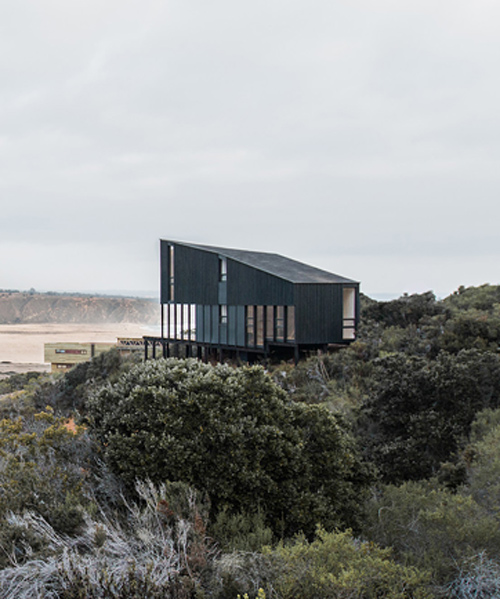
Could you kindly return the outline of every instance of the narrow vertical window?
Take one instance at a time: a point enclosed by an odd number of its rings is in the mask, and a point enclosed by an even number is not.
[[[252,347],[255,345],[255,325],[254,310],[254,306],[246,306],[246,334],[247,346]]]
[[[169,301],[173,302],[174,300],[174,246],[170,244],[169,249]]]
[[[342,338],[345,340],[355,339],[355,312],[356,296],[354,288],[343,288],[343,333]]]
[[[225,258],[219,258],[219,282],[223,282],[227,281],[227,259]]]
[[[256,344],[259,348],[264,346],[264,306],[256,306]]]
[[[196,340],[196,319],[197,313],[195,304],[190,304],[189,307],[189,339],[193,341]]]
[[[295,341],[295,306],[287,306],[287,341]]]
[[[275,332],[275,337],[277,342],[284,342],[284,324],[285,326],[284,317],[284,306],[276,306]]]
[[[275,330],[274,319],[274,306],[266,306],[266,339],[269,341],[274,341],[274,334]]]
[[[219,321],[220,325],[227,325],[228,319],[228,309],[227,305],[220,305],[219,308]]]

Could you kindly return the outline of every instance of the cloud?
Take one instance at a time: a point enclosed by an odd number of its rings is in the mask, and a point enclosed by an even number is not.
[[[438,272],[447,269],[449,290],[475,277],[481,255],[488,266],[499,253],[497,239],[500,133],[498,63],[500,7],[488,0],[405,3],[400,2],[271,0],[240,4],[226,0],[115,2],[44,0],[22,0],[0,6],[0,199],[0,242],[13,267],[0,269],[0,287],[15,275],[16,286],[31,287],[40,273],[55,286],[64,287],[75,254],[59,250],[76,243],[82,290],[109,284],[110,272],[121,273],[112,286],[143,289],[157,286],[156,274],[147,286],[139,268],[128,270],[132,248],[138,264],[150,263],[152,247],[160,236],[275,251],[334,267],[340,255],[358,272],[352,277],[370,281],[378,263],[377,292],[409,287],[397,273],[417,273],[424,289],[436,284],[427,265],[431,260]],[[15,256],[15,243],[49,255],[41,270]],[[101,247],[113,248],[107,260],[98,260]],[[401,261],[401,268],[387,268],[388,258]]]

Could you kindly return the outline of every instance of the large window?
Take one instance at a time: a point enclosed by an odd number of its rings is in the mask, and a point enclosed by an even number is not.
[[[355,339],[355,322],[356,314],[355,316],[356,294],[354,288],[343,288],[343,339],[346,340]]]

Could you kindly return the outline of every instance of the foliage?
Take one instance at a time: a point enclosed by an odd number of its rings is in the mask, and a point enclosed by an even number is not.
[[[216,552],[205,534],[206,510],[194,491],[184,487],[163,485],[157,488],[148,482],[137,485],[137,493],[142,503],[128,506],[126,523],[122,527],[101,513],[99,519],[85,518],[85,524],[79,535],[73,538],[60,534],[44,519],[31,513],[10,517],[10,523],[29,531],[31,536],[50,549],[44,556],[0,570],[0,594],[3,599],[44,599],[50,597],[65,599],[162,599],[191,597],[210,573]],[[182,514],[173,510],[174,505]]]
[[[0,396],[6,394],[21,390],[25,390],[27,386],[46,377],[38,372],[29,372],[27,373],[22,373],[14,374],[4,379],[0,379]]]
[[[1,380],[0,381],[0,419],[7,418],[16,418],[23,415],[32,414],[36,412],[34,397],[43,386],[50,385],[52,380],[52,376],[48,374],[44,374],[33,372],[16,374]]]
[[[137,477],[149,476],[154,482],[178,480],[195,486],[210,496],[213,515],[225,507],[234,513],[261,509],[266,515],[266,523],[275,533],[289,535],[300,530],[312,535],[317,522],[323,522],[326,527],[356,525],[368,473],[357,456],[354,442],[339,419],[322,407],[288,402],[285,394],[260,367],[232,368],[226,365],[210,366],[194,360],[172,359],[147,362],[137,366],[121,377],[115,385],[102,388],[89,403],[89,422],[101,445],[103,453],[111,468],[132,485]]]
[[[368,344],[357,341],[339,351],[311,356],[294,367],[285,364],[281,364],[273,370],[273,378],[294,400],[311,404],[326,403],[334,410],[352,417],[353,410],[358,406],[368,389],[367,383],[372,375],[373,368],[371,362],[372,355]]]
[[[263,546],[272,544],[274,540],[274,536],[272,530],[265,524],[265,514],[259,509],[249,513],[243,512],[235,513],[231,513],[226,509],[222,509],[217,515],[215,521],[209,528],[209,532],[222,550],[227,552],[236,551],[259,551]]]
[[[361,409],[360,434],[364,440],[367,455],[377,466],[384,481],[395,483],[407,480],[419,480],[435,474],[442,463],[450,460],[465,444],[476,412],[488,407],[500,406],[500,360],[497,355],[471,350],[463,350],[457,356],[441,353],[434,362],[423,358],[394,355],[376,360],[374,364],[373,391],[363,404]]]
[[[410,325],[418,325],[424,317],[431,317],[442,313],[446,310],[441,304],[437,302],[434,294],[430,291],[422,294],[404,295],[397,299],[385,302],[378,302],[364,298],[361,315],[362,319],[366,321],[374,321],[385,326],[395,326],[404,328]]]
[[[486,410],[480,413],[473,424],[471,444],[464,450],[464,459],[468,467],[468,491],[480,505],[499,520],[500,516],[500,410]]]
[[[70,415],[76,412],[84,412],[86,402],[89,395],[97,388],[107,383],[112,383],[133,364],[138,361],[139,355],[123,355],[117,350],[113,348],[94,357],[89,361],[78,364],[61,377],[55,378],[38,388],[34,396],[34,404],[39,410],[49,406],[57,410],[61,414]]]
[[[490,555],[497,555],[500,550],[500,522],[493,517],[466,492],[454,493],[426,481],[424,482],[408,482],[398,487],[391,485],[383,487],[377,496],[373,498],[369,506],[369,523],[364,529],[371,539],[384,546],[392,546],[396,558],[405,563],[431,571],[435,584],[441,584],[448,581],[454,577],[460,564],[484,550]]]
[[[463,349],[477,349],[483,351],[496,351],[500,344],[500,287],[487,285],[475,288],[460,288],[456,293],[438,302],[432,292],[421,294],[405,295],[398,299],[387,302],[377,302],[365,296],[361,297],[361,324],[358,338],[367,344],[381,356],[388,352],[401,352],[411,355],[419,355],[434,358],[442,351],[457,353]]]
[[[444,305],[455,311],[462,311],[472,309],[487,311],[491,311],[500,304],[500,286],[485,284],[478,287],[470,287],[466,288],[461,286],[452,294],[443,300]]]
[[[455,579],[443,589],[443,594],[452,599],[492,599],[500,596],[500,565],[496,562],[486,557],[484,553],[481,553],[465,564],[463,568]]]
[[[428,576],[415,568],[402,566],[391,560],[391,550],[382,549],[374,544],[356,540],[347,532],[337,532],[327,533],[320,529],[316,540],[310,544],[302,537],[289,544],[282,544],[268,553],[276,572],[273,584],[277,596],[283,599],[293,599],[297,597],[304,599],[336,599],[340,598],[387,599],[423,599],[431,596],[427,588]]]
[[[37,414],[33,417],[0,420],[0,524],[3,542],[14,541],[20,534],[14,527],[5,525],[5,519],[11,511],[33,510],[42,515],[61,533],[75,533],[83,522],[82,507],[84,500],[82,493],[85,475],[82,469],[87,457],[87,443],[82,429],[69,430],[64,419],[55,417],[51,411],[46,411]],[[11,554],[10,549],[0,553],[0,564],[6,564],[6,556]]]

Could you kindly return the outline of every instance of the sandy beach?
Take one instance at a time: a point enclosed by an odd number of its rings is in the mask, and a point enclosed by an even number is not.
[[[58,342],[103,342],[114,343],[118,337],[141,337],[145,335],[153,335],[158,332],[152,327],[144,326],[137,324],[112,324],[108,325],[96,324],[20,324],[18,325],[0,325],[0,375],[13,372],[46,371],[50,370],[50,366],[44,363],[44,344]]]

